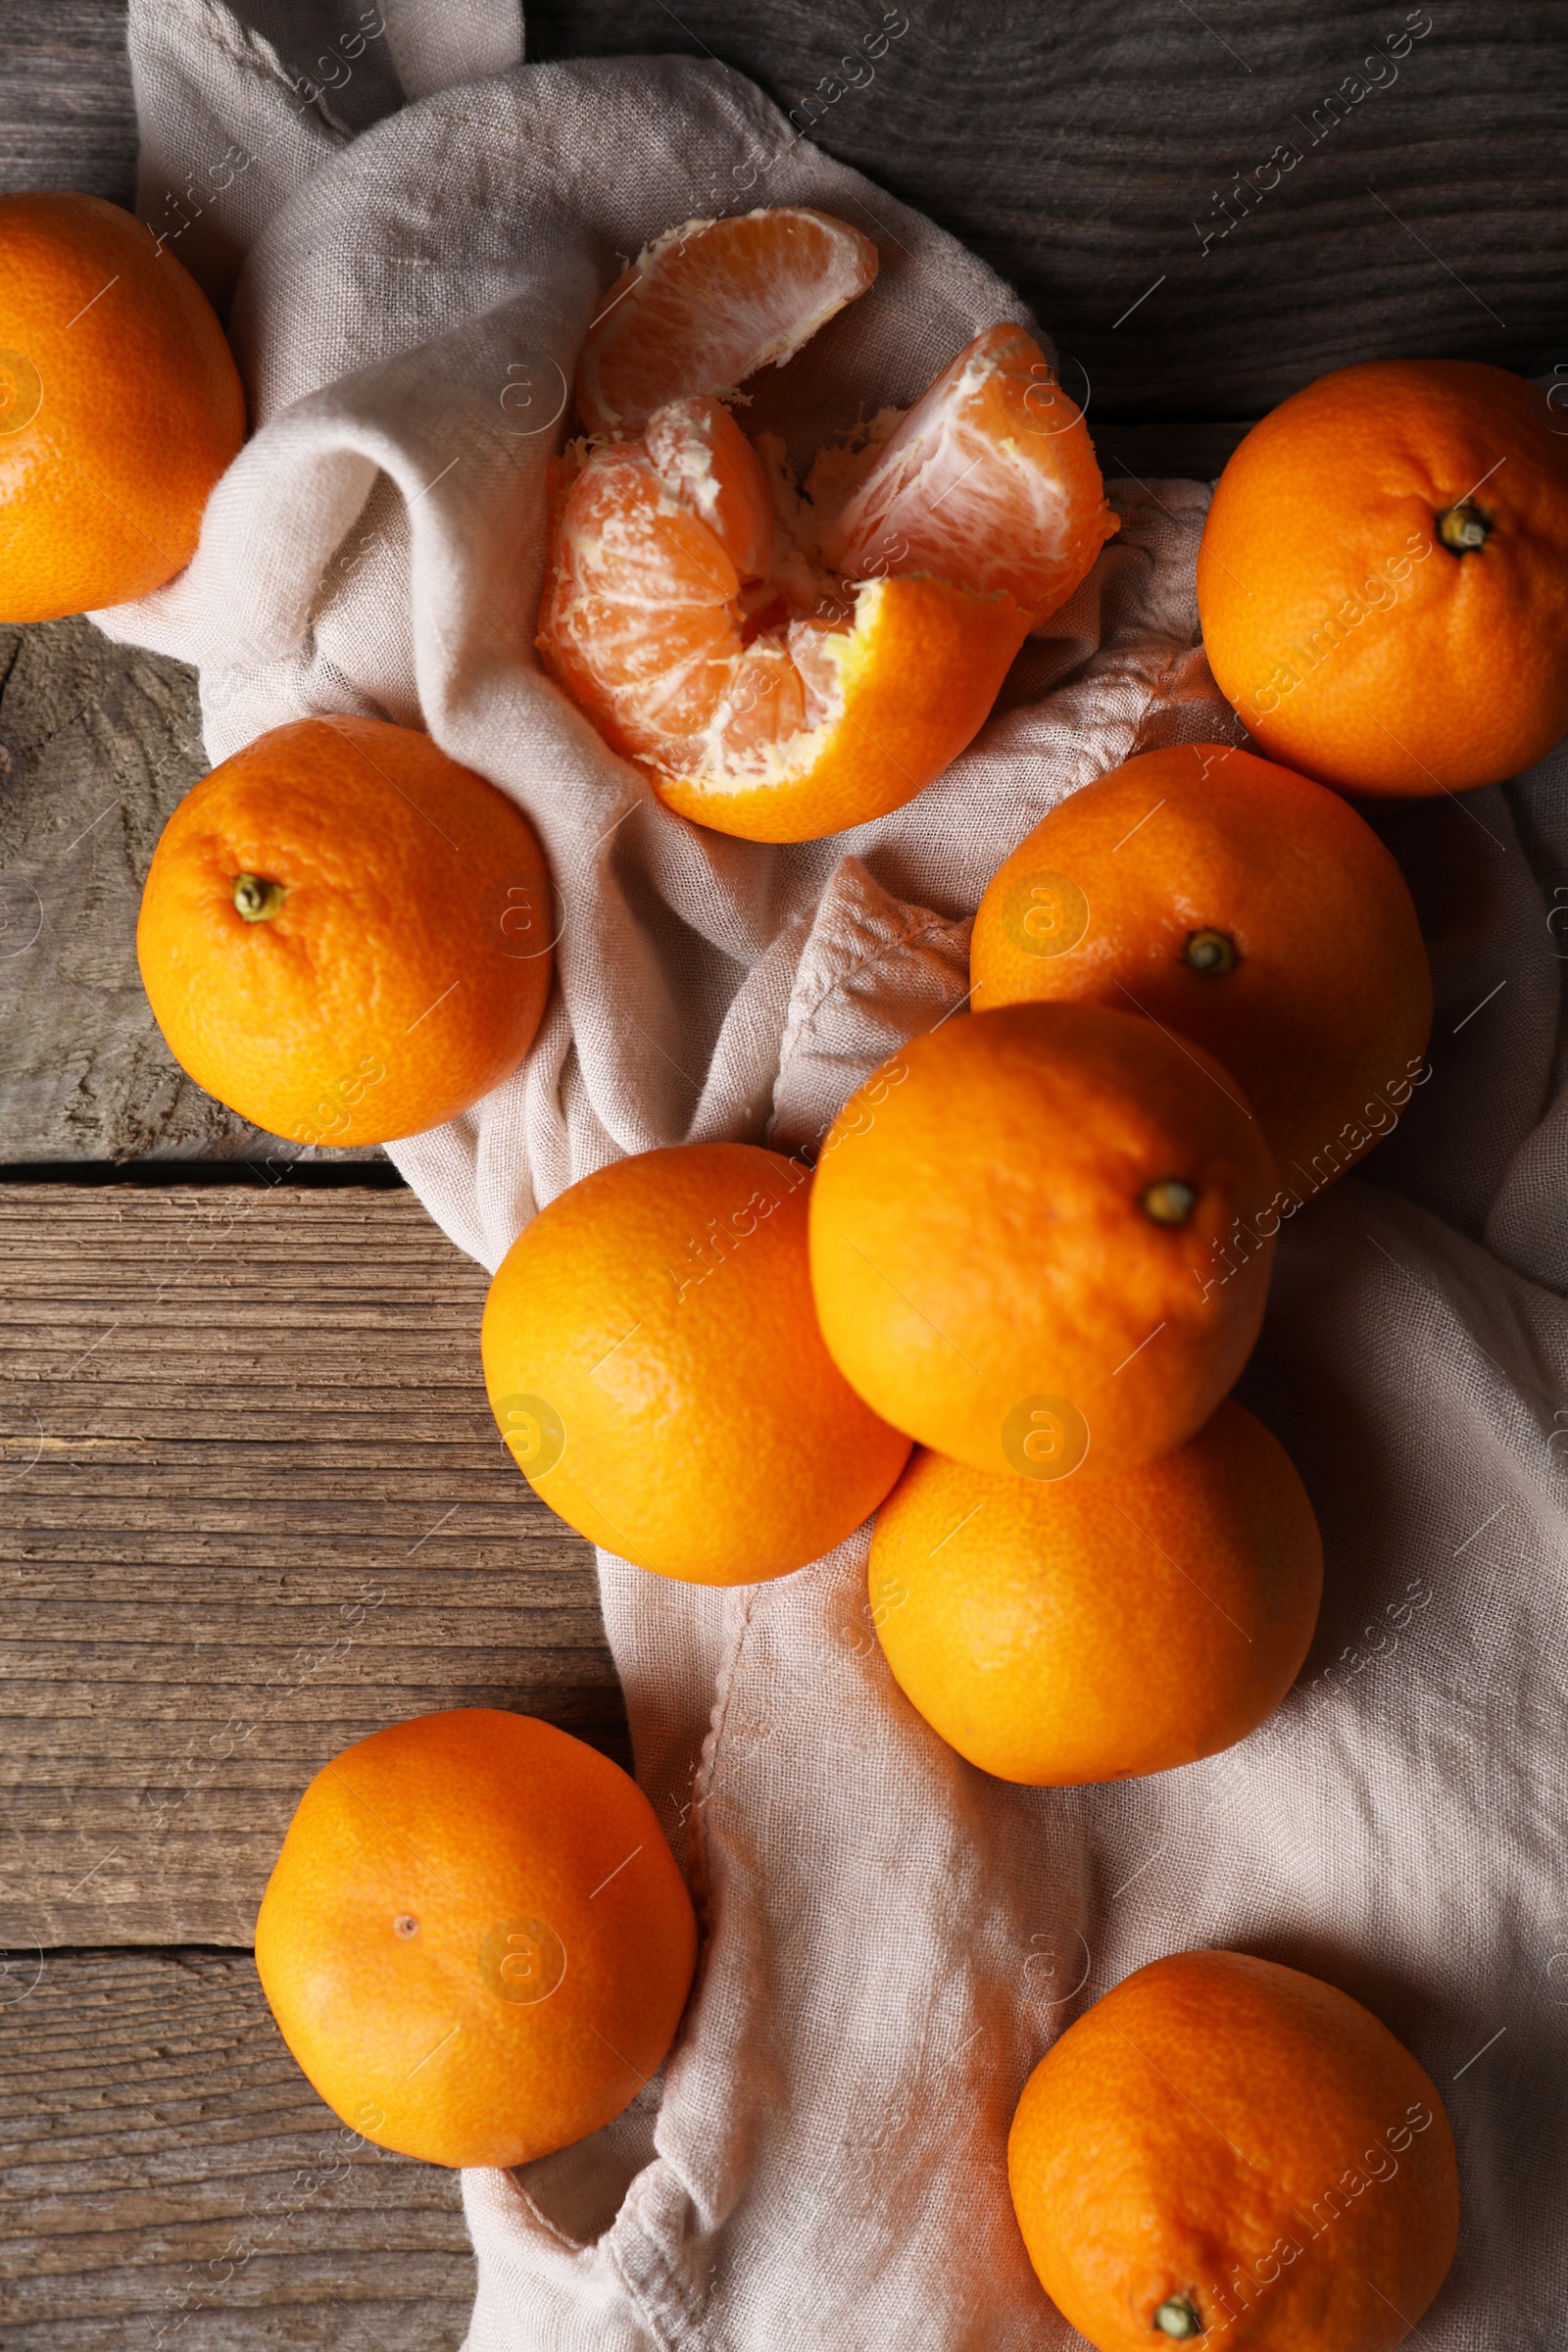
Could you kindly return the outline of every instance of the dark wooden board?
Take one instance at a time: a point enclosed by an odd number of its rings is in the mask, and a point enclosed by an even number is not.
[[[265,2347],[331,2347],[333,2352],[455,2352],[469,2319],[473,2271],[455,2175],[368,2148],[339,2125],[299,2074],[271,2023],[248,1953],[54,1950],[0,1979],[0,2337],[9,2352],[256,2352]]]
[[[1435,0],[1430,12],[1396,0],[1325,0],[1310,9],[1242,0],[912,0],[907,9],[865,0],[830,10],[799,0],[537,0],[526,8],[529,56],[663,51],[714,56],[748,73],[822,146],[944,223],[1011,279],[1089,379],[1089,421],[1255,416],[1332,366],[1388,355],[1487,357],[1519,366],[1568,339],[1568,14],[1547,0]],[[1412,23],[1432,25],[1401,60],[1387,49]],[[1243,173],[1253,185],[1231,204],[1232,228],[1218,204]],[[1293,141],[1300,160],[1272,168],[1268,159]]]
[[[8,1836],[0,1841],[0,1944],[248,1943],[262,1889],[303,1784],[332,1753],[386,1722],[448,1706],[485,1704],[538,1713],[623,1755],[623,1715],[602,1634],[590,1549],[534,1498],[501,1446],[481,1387],[477,1333],[486,1281],[405,1192],[307,1191],[281,1184],[272,1190],[0,1186],[0,1779]]]

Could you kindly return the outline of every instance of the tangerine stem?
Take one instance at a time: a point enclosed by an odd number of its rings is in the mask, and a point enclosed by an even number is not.
[[[1493,526],[1490,520],[1466,498],[1450,508],[1438,513],[1436,519],[1439,537],[1446,548],[1459,556],[1479,550],[1484,544]]]
[[[272,918],[279,911],[286,894],[284,886],[273,880],[243,872],[234,877],[232,896],[235,908],[246,921],[252,923]]]
[[[1214,928],[1204,928],[1189,933],[1182,958],[1194,969],[1205,975],[1221,975],[1234,969],[1239,959],[1238,952],[1231,936]]]
[[[1173,1227],[1183,1226],[1189,1221],[1198,1199],[1198,1189],[1178,1176],[1153,1180],[1141,1195],[1141,1206],[1155,1223]]]
[[[1153,2314],[1152,2326],[1168,2337],[1177,2340],[1187,2340],[1203,2332],[1202,2321],[1191,2296],[1183,2294],[1168,2298]]]

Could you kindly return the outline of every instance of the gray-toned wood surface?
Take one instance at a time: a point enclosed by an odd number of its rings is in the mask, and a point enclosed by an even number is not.
[[[502,1447],[482,1390],[477,1338],[486,1281],[405,1191],[305,1191],[281,1183],[274,1190],[0,1185],[0,1763],[6,1836],[0,1839],[0,1944],[249,1943],[260,1895],[303,1785],[333,1753],[387,1722],[448,1706],[483,1704],[540,1713],[625,1757],[619,1696],[602,1636],[590,1549],[536,1499]]]
[[[661,50],[712,55],[752,74],[816,142],[947,225],[1015,283],[1090,380],[1089,420],[1255,416],[1329,368],[1377,356],[1472,356],[1519,365],[1568,337],[1568,10],[1547,0],[856,0],[834,9],[799,0],[536,0],[526,11],[530,56]]]
[[[71,187],[128,206],[134,202],[135,132],[130,76],[124,43],[125,0],[4,0],[0,7],[0,188]]]
[[[162,1041],[140,983],[134,952],[140,889],[162,826],[205,767],[193,672],[180,663],[109,643],[84,617],[29,626],[0,626],[0,1162],[237,1157],[380,1159],[377,1152],[303,1153],[236,1118],[184,1076]]]
[[[271,2023],[248,1953],[76,1950],[23,1955],[0,1981],[0,2340],[9,2352],[232,2352],[242,2347],[331,2347],[333,2352],[451,2352],[463,2340],[472,2297],[472,2260],[460,2211],[457,2176],[371,2149],[344,2130],[300,2077]]]

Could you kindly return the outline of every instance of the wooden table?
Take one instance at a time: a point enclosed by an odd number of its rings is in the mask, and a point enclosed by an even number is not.
[[[390,2157],[351,2153],[271,2029],[247,1948],[261,1890],[304,1781],[336,1750],[388,1721],[454,1704],[536,1711],[627,1758],[587,1547],[533,1499],[499,1444],[476,1369],[484,1275],[447,1243],[405,1189],[242,1183],[23,1182],[0,1187],[4,1522],[5,1679],[0,1693],[8,1834],[0,1852],[0,2083],[5,2084],[7,2346],[344,2344],[436,2351],[461,2339],[472,2283],[453,2176]]]
[[[0,1855],[1,2338],[10,2352],[334,2345],[352,2352],[444,2352],[462,2339],[472,2277],[452,2176],[347,2147],[270,2028],[247,1950],[258,1897],[300,1787],[326,1756],[378,1724],[448,1704],[532,1709],[625,1755],[586,1547],[535,1502],[500,1449],[477,1374],[482,1274],[448,1246],[383,1160],[297,1162],[196,1093],[172,1064],[145,1010],[131,952],[136,897],[159,825],[202,765],[193,683],[176,665],[109,647],[81,620],[0,631],[0,1566],[7,1598],[1,1705],[7,1834]],[[955,4],[839,13],[785,0],[742,10],[702,0],[556,0],[529,11],[531,53],[704,49],[751,72],[827,146],[964,234],[1021,286],[1094,385],[1090,416],[1107,472],[1215,471],[1245,419],[1331,364],[1393,351],[1484,356],[1516,366],[1568,341],[1568,88],[1560,9],[1440,5],[1389,86],[1334,109],[1327,98],[1408,12],[1330,0],[1304,24],[1287,8]],[[0,185],[79,185],[129,203],[134,141],[120,0],[9,0],[0,67]],[[870,83],[851,88],[838,62],[867,31],[902,18]],[[1301,160],[1265,201],[1233,192],[1287,138]]]

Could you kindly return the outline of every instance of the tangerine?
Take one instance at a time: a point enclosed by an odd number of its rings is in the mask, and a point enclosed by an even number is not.
[[[266,733],[198,781],[173,813],[155,851],[142,899],[136,942],[143,983],[163,1035],[186,1073],[243,1118],[303,1145],[372,1145],[425,1130],[459,1114],[516,1068],[533,1041],[548,992],[553,959],[549,878],[527,818],[497,789],[416,730],[368,717],[338,715],[295,721]]]
[[[1034,2069],[1017,2107],[1007,2146],[1012,2199],[1031,2263],[1064,2319],[1102,2352],[1144,2352],[1164,2340],[1233,2340],[1257,2352],[1388,2352],[1413,2329],[1446,2275],[1457,2240],[1458,2189],[1453,2140],[1439,2094],[1423,2069],[1378,2019],[1339,1988],[1290,1968],[1235,1951],[1197,1950],[1153,1962],[1125,1979],[1066,2031]]]
[[[207,498],[245,437],[245,403],[238,373],[215,313],[192,277],[130,213],[80,193],[43,192],[0,195],[0,620],[31,622],[130,601],[160,587],[186,564],[195,550]]]
[[[1262,1124],[1288,1192],[1306,1199],[1352,1165],[1394,1125],[1419,1080],[1432,1020],[1432,980],[1413,904],[1395,858],[1339,794],[1234,747],[1200,743],[1140,755],[1058,803],[1002,865],[981,900],[970,949],[975,1009],[1021,1001],[1077,1001],[1138,1011],[1201,1046],[1235,1075]]]
[[[647,1151],[581,1179],[537,1215],[509,1252],[491,1286],[481,1332],[489,1398],[508,1446],[535,1491],[580,1533],[618,1555],[680,1581],[720,1585],[774,1578],[812,1561],[858,1528],[886,1494],[907,1458],[908,1443],[863,1405],[827,1354],[812,1306],[807,1241],[808,1170],[780,1154],[744,1144],[714,1143]]]
[[[1039,1786],[1078,1785],[1164,1771],[1229,1747],[1265,1721],[1291,1687],[1310,1645],[1322,1588],[1322,1546],[1311,1505],[1288,1455],[1263,1426],[1228,1398],[1184,1446],[1120,1477],[1059,1481],[988,1474],[920,1449],[877,1513],[868,1575],[872,1618],[896,1682],[932,1728],[974,1766],[1009,1781]]]
[[[285,2042],[313,2085],[343,2122],[378,2145],[442,2166],[515,2166],[582,2138],[617,2115],[664,2060],[689,1993],[697,1941],[692,1902],[646,1795],[614,1762],[544,1721],[485,1708],[423,1715],[364,1738],[321,1768],[301,1797],[262,1901],[254,1941],[258,1976]]]
[[[1040,346],[1019,327],[992,327],[962,351],[906,418],[889,410],[848,449],[820,453],[803,497],[773,435],[751,444],[720,402],[760,366],[786,359],[875,276],[875,250],[844,223],[794,207],[672,230],[624,276],[590,330],[577,370],[578,409],[600,445],[575,444],[558,470],[537,643],[545,666],[616,750],[639,762],[665,803],[704,825],[748,839],[798,842],[871,820],[904,804],[948,766],[980,728],[1026,631],[1067,598],[1115,527],[1081,414],[1062,397]]]
[[[1205,649],[1216,679],[1263,752],[1328,784],[1369,795],[1428,795],[1495,783],[1536,763],[1568,728],[1568,440],[1553,428],[1544,393],[1502,369],[1463,360],[1374,362],[1335,370],[1290,398],[1255,425],[1229,460],[1213,496],[1198,559],[1198,596]]]
[[[1054,1481],[1080,1469],[1111,1476],[1165,1453],[1195,1434],[1242,1369],[1262,1321],[1273,1238],[1232,1262],[1227,1252],[1238,1219],[1250,1219],[1274,1189],[1274,1167],[1256,1122],[1220,1065],[1138,1015],[1087,1004],[1030,1004],[968,1014],[914,1040],[850,1098],[824,1144],[810,1202],[811,1275],[823,1335],[835,1361],[871,1409],[920,1443],[979,1470]]]
[[[1009,593],[1037,623],[1056,612],[1078,587],[1120,521],[1108,505],[1083,414],[1065,393],[1039,344],[1020,326],[999,323],[964,347],[902,419],[891,412],[892,430],[845,467],[837,453],[828,453],[807,484],[822,514],[820,543],[824,560],[843,574],[859,577],[926,571],[981,591]]]
[[[766,610],[777,602],[773,507],[758,455],[719,403],[695,399],[666,405],[638,441],[610,443],[581,459],[560,510],[537,641],[545,665],[617,751],[641,763],[664,804],[710,828],[751,840],[804,841],[869,820],[903,805],[956,758],[982,725],[1029,622],[1009,595],[980,595],[932,577],[876,579],[848,600],[826,584],[829,612]]]

